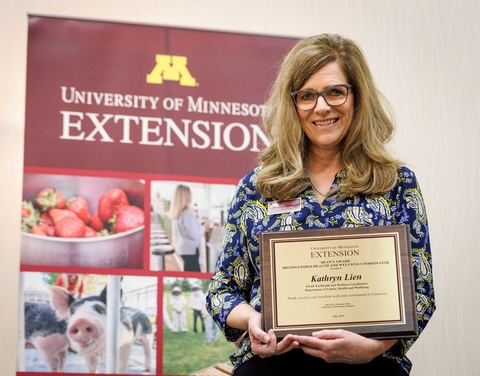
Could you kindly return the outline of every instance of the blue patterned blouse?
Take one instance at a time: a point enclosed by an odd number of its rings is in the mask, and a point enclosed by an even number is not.
[[[368,226],[384,226],[400,224],[409,224],[411,233],[412,266],[414,271],[416,305],[419,333],[425,328],[435,310],[434,290],[432,275],[432,264],[427,216],[421,192],[414,173],[406,167],[398,169],[398,181],[396,187],[386,194],[370,197],[356,195],[339,201],[332,197],[327,197],[320,206],[311,186],[300,194],[301,207],[299,211],[274,215],[267,215],[268,203],[275,200],[263,198],[256,190],[256,180],[260,169],[256,168],[241,180],[229,210],[228,219],[224,232],[222,251],[217,261],[216,270],[207,299],[207,309],[222,329],[228,341],[237,341],[244,331],[227,326],[226,319],[233,308],[240,304],[249,304],[260,313],[261,309],[258,236],[259,232],[296,230],[322,228],[334,228]],[[407,351],[416,340],[411,339],[402,341],[382,355],[397,361],[408,374],[412,364],[406,356]],[[241,342],[240,347],[230,358],[235,368],[252,357],[250,340],[247,335]],[[335,188],[344,176],[344,171],[339,171],[331,188]]]

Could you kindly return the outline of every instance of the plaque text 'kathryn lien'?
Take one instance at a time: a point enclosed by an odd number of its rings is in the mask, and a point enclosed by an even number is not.
[[[362,275],[356,275],[350,274],[349,276],[347,273],[343,279],[342,276],[327,276],[329,275],[322,276],[312,275],[311,280],[311,282],[334,282],[345,281],[356,280],[360,280],[362,279]]]

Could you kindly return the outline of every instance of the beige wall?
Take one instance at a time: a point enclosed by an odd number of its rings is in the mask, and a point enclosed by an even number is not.
[[[480,362],[478,313],[480,309],[479,278],[480,251],[474,239],[479,233],[478,221],[480,176],[478,168],[480,135],[479,75],[480,59],[480,8],[478,0],[352,0],[348,1],[316,0],[167,0],[103,0],[81,1],[47,0],[0,0],[0,203],[1,207],[0,224],[0,375],[14,375],[19,257],[19,230],[21,193],[27,28],[27,14],[35,14],[129,22],[287,36],[306,36],[322,32],[338,32],[358,41],[366,53],[378,85],[391,101],[398,119],[398,130],[392,148],[417,172],[426,200],[431,230],[438,309],[430,325],[409,353],[414,362],[413,375],[472,375],[478,373]]]

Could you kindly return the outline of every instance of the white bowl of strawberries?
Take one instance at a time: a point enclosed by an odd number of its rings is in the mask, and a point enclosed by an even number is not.
[[[141,269],[143,265],[144,203],[144,181],[138,180],[43,174],[24,174],[22,210],[21,265],[40,265],[109,268],[128,268]]]

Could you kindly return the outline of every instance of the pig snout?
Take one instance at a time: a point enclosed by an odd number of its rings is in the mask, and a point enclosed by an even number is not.
[[[69,326],[67,331],[67,335],[71,342],[73,342],[79,350],[92,350],[94,346],[101,336],[101,332],[96,324],[92,321],[85,318],[81,318],[76,320]]]

